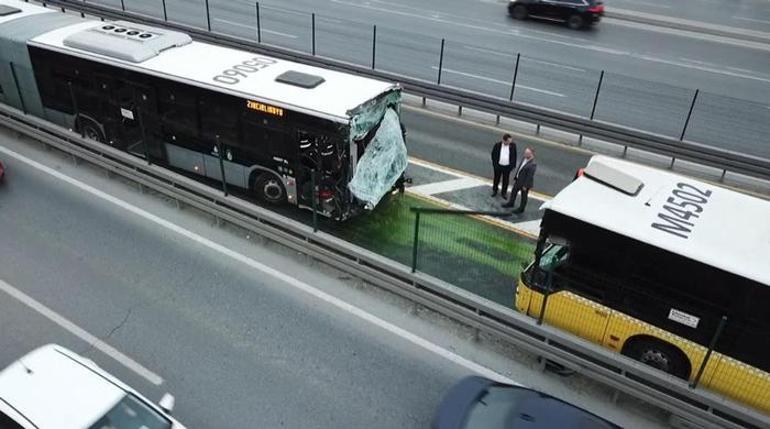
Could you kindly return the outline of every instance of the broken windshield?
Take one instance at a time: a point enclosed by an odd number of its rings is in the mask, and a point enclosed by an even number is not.
[[[348,186],[353,195],[365,203],[365,207],[370,210],[374,208],[382,198],[386,194],[391,190],[406,169],[408,162],[407,152],[403,136],[399,117],[396,109],[400,102],[400,91],[393,91],[355,110],[351,123],[351,140],[360,141],[369,135],[371,131],[376,130],[357,163],[353,177]]]

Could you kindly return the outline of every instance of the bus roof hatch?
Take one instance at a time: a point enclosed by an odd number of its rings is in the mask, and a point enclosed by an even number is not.
[[[602,158],[593,158],[584,171],[585,176],[597,182],[631,196],[635,196],[640,192],[644,185],[642,181],[637,178],[622,171],[617,168],[602,162]]]
[[[192,42],[191,37],[184,33],[166,30],[123,21],[104,22],[92,28],[72,34],[63,40],[64,45],[70,47],[134,63],[139,63],[158,55],[163,51],[175,47],[183,46]]]
[[[275,81],[296,86],[303,88],[311,89],[316,87],[325,81],[323,77],[291,70],[283,73],[275,78]]]

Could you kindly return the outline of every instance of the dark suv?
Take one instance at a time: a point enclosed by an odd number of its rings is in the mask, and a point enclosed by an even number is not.
[[[508,9],[510,15],[516,19],[525,19],[529,17],[566,22],[569,27],[573,29],[580,29],[585,28],[598,22],[604,13],[604,7],[601,0],[513,0],[509,2]]]

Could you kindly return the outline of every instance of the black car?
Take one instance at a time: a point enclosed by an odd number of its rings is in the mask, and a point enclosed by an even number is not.
[[[585,28],[598,22],[604,14],[604,7],[602,1],[598,0],[513,0],[509,2],[508,9],[510,15],[516,19],[525,19],[529,17],[566,22],[569,27],[573,29],[580,29]]]
[[[500,383],[478,376],[470,376],[454,385],[443,398],[433,423],[433,429],[612,429],[621,429],[621,427],[578,407],[546,394],[528,388]]]

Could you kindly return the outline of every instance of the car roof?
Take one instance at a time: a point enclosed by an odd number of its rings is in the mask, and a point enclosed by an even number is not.
[[[31,352],[9,366],[0,373],[0,398],[16,410],[37,427],[43,429],[51,428],[60,429],[81,429],[89,427],[118,403],[127,393],[122,387],[92,369],[74,354],[63,348],[55,345],[46,345]]]

